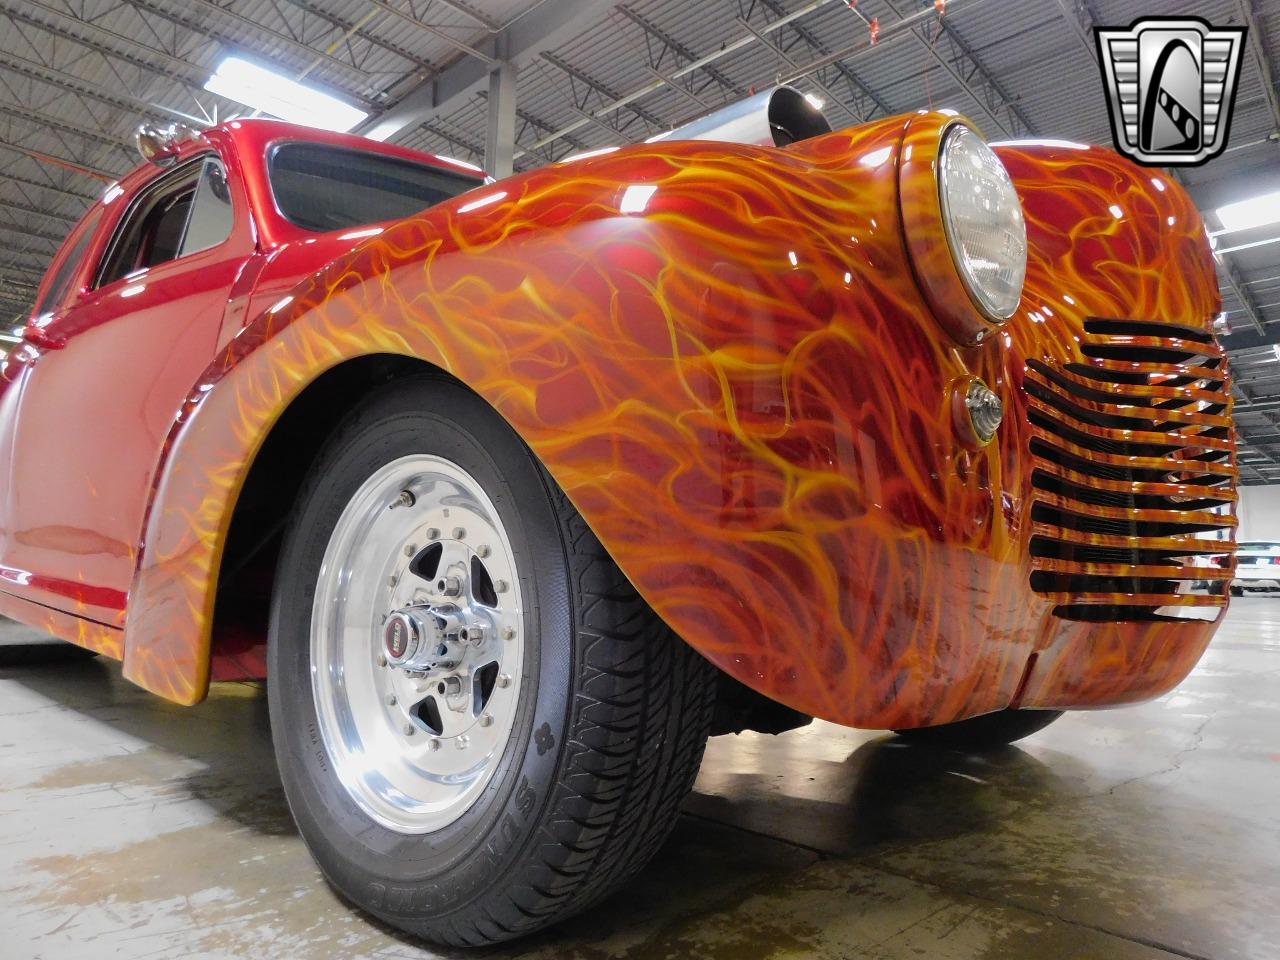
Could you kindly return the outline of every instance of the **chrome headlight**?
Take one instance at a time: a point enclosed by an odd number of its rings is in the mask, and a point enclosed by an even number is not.
[[[955,265],[974,303],[993,320],[1003,321],[1012,316],[1020,300],[1026,271],[1027,241],[1022,207],[1011,179],[1002,162],[980,136],[968,127],[958,123],[947,133],[941,149],[939,178],[943,220]]]

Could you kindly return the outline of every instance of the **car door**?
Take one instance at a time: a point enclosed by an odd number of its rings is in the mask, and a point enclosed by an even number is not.
[[[228,179],[221,158],[206,152],[148,181],[130,197],[87,287],[28,327],[26,354],[13,419],[1,589],[39,603],[113,625],[122,623],[154,470],[175,417],[196,380],[212,359],[230,290],[255,250],[246,200]]]

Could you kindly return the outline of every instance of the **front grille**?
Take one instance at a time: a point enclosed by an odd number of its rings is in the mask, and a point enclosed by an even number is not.
[[[1079,362],[1028,361],[1025,381],[1033,458],[1032,559],[1031,587],[1054,603],[1055,614],[1066,619],[1096,621],[1149,621],[1216,618],[1225,604],[1231,569],[1221,558],[1233,553],[1237,470],[1230,416],[1229,374],[1222,350],[1205,331],[1146,321],[1093,319],[1086,321]]]

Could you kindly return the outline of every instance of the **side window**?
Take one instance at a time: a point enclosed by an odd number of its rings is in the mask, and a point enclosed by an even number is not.
[[[56,309],[64,300],[68,293],[71,282],[83,260],[87,249],[96,234],[101,215],[100,209],[94,211],[84,225],[75,243],[61,262],[47,289],[46,293],[35,306],[33,315],[38,316]]]
[[[192,203],[190,219],[178,256],[183,256],[217,246],[230,236],[233,223],[231,196],[224,168],[218,160],[208,159],[204,164]]]
[[[230,235],[232,224],[230,196],[221,162],[207,158],[183,167],[162,179],[137,199],[118,230],[99,274],[97,285],[104,286],[140,269],[147,268],[218,245]]]
[[[269,166],[269,176],[276,203],[282,214],[293,224],[312,231],[322,232],[406,217],[481,185],[482,179],[371,152],[300,142],[283,144],[273,152]]]

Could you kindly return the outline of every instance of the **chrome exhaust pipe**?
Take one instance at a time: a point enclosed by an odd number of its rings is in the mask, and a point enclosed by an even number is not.
[[[690,140],[706,140],[781,147],[831,132],[831,126],[822,113],[800,91],[788,86],[778,86],[728,106],[655,137],[651,141]]]

